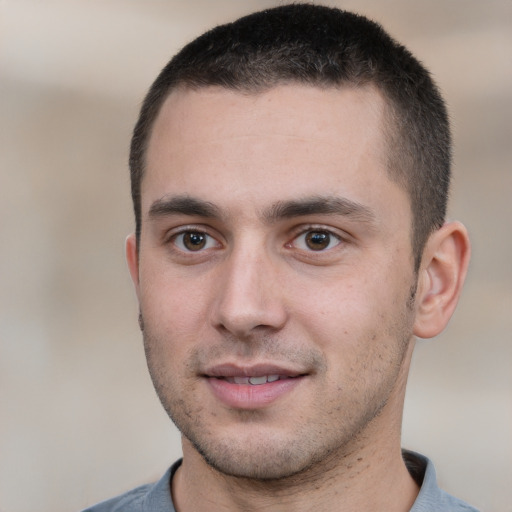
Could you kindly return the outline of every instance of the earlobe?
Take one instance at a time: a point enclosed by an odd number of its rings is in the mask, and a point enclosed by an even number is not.
[[[459,222],[445,223],[441,228],[431,235],[425,246],[418,278],[418,288],[416,298],[416,316],[414,326],[414,335],[423,338],[430,338],[439,334],[446,326],[454,311],[458,301],[466,275],[470,256],[470,243],[466,228]]]
[[[137,295],[139,298],[139,271],[138,258],[137,241],[134,232],[127,237],[125,245],[126,258],[131,277],[134,284]]]

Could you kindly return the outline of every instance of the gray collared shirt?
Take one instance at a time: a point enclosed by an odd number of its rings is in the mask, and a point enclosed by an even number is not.
[[[404,451],[403,456],[410,473],[420,486],[420,491],[410,512],[479,512],[475,508],[443,491],[438,487],[434,465],[428,458],[414,452]],[[82,512],[176,512],[171,498],[171,482],[174,473],[181,464],[181,459],[170,468],[158,482],[136,488],[122,495],[108,500],[86,509]]]

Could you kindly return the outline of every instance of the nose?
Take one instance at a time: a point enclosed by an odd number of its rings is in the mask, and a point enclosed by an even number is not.
[[[213,322],[216,328],[224,332],[228,332],[239,339],[246,339],[257,332],[264,333],[270,333],[278,331],[285,325],[287,318],[287,312],[283,295],[283,284],[280,280],[278,264],[265,251],[247,248],[233,251],[223,263],[218,278],[218,285],[213,312]]]

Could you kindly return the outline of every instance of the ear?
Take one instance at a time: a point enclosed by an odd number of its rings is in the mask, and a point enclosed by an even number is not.
[[[432,338],[444,330],[454,311],[458,301],[466,275],[470,256],[470,243],[466,228],[460,222],[451,222],[444,225],[430,236],[425,246],[418,278],[418,288],[416,298],[416,316],[414,326],[414,335],[423,338]]]
[[[139,283],[139,269],[138,258],[137,241],[134,232],[127,237],[125,245],[126,258],[131,277],[134,284],[136,293],[139,299],[139,292],[140,288]]]

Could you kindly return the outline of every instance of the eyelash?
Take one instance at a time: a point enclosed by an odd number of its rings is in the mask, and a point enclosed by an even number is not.
[[[307,226],[293,236],[292,240],[285,244],[285,248],[290,249],[297,249],[305,253],[318,254],[327,252],[335,248],[345,241],[344,237],[322,226]],[[178,252],[189,254],[199,254],[211,249],[219,248],[221,245],[217,238],[209,234],[206,230],[186,226],[171,235],[166,242],[172,245]],[[317,248],[310,247],[309,243],[318,243]],[[190,247],[190,243],[196,244],[197,251]],[[310,234],[310,239],[303,238],[301,242],[301,237],[306,237]],[[187,244],[186,236],[190,237]],[[325,246],[321,245],[323,242],[328,244]]]
[[[184,253],[199,253],[205,250],[214,248],[220,244],[217,239],[204,230],[184,227],[178,232],[174,233],[169,237],[168,242],[174,246],[180,251]],[[190,249],[190,248],[186,246],[185,236],[193,237],[193,236],[197,237],[196,241],[199,242],[197,250]],[[205,246],[200,247],[200,239],[202,236]],[[192,238],[191,242],[194,243]]]
[[[318,226],[308,226],[293,237],[293,239],[285,245],[288,249],[294,247],[305,252],[316,253],[321,253],[329,251],[333,249],[345,241],[343,237],[329,229]],[[306,237],[309,235],[322,235],[317,241],[322,242],[322,236],[327,237],[327,247],[319,247],[315,249],[311,247],[306,247],[307,239],[303,239],[303,247],[299,247],[297,243],[302,237]],[[314,241],[311,237],[310,242]]]

